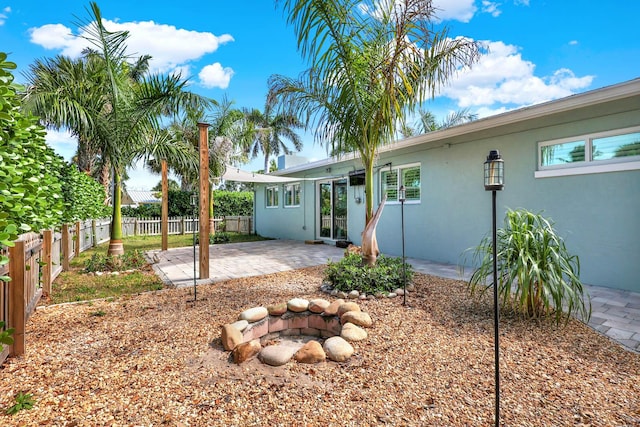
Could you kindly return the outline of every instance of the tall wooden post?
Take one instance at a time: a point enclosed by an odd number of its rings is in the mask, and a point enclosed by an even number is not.
[[[26,269],[25,242],[22,240],[17,240],[14,247],[9,247],[10,255],[10,275],[12,280],[9,285],[10,290],[9,295],[9,327],[14,328],[12,349],[11,354],[15,356],[24,354],[25,348],[25,336],[26,306],[27,302],[25,298],[25,273]]]
[[[43,260],[42,260],[44,264],[43,269],[43,294],[47,295],[51,295],[51,285],[53,272],[52,265],[53,232],[53,230],[49,229],[43,231]]]
[[[68,224],[62,224],[62,255],[61,253],[62,260],[62,265],[63,271],[68,271],[70,268],[70,263],[69,263],[71,256],[71,252],[70,247],[71,243],[69,237],[69,228]]]
[[[75,224],[75,231],[76,229],[75,238],[76,236],[74,252],[76,257],[80,256],[81,248],[81,223],[82,222],[78,221]]]
[[[162,223],[161,228],[162,235],[161,250],[165,252],[168,248],[168,169],[166,160],[162,160],[161,164],[162,170],[162,202],[161,219]]]
[[[198,123],[199,133],[199,156],[200,170],[199,175],[200,179],[199,194],[200,198],[199,203],[199,253],[200,279],[209,279],[209,236],[210,232],[209,215],[209,159],[208,130],[209,124],[203,123]]]

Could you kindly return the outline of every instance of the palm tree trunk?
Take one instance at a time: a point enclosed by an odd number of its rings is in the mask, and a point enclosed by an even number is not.
[[[214,192],[213,185],[209,183],[209,190],[210,194],[209,203],[209,215],[210,233],[211,235],[215,235],[215,230],[214,209]]]
[[[124,248],[122,240],[122,229],[121,206],[121,178],[120,173],[114,170],[114,184],[113,203],[113,207],[110,242],[108,252],[107,254],[113,256],[118,256],[124,254]]]

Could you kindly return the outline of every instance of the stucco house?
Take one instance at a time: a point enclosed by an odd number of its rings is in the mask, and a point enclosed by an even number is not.
[[[640,78],[627,82],[486,118],[455,127],[402,140],[380,148],[374,180],[376,205],[386,191],[388,199],[376,231],[381,253],[394,256],[401,255],[401,206],[397,199],[397,189],[403,183],[407,190],[404,207],[406,256],[446,263],[458,264],[462,252],[476,245],[491,229],[491,196],[483,187],[483,164],[490,150],[498,149],[505,163],[505,189],[498,193],[498,226],[502,224],[506,209],[525,208],[553,220],[569,251],[580,257],[582,282],[589,284],[640,292]],[[356,154],[288,167],[275,173],[274,182],[255,183],[255,229],[259,234],[275,238],[303,240],[322,240],[327,244],[346,239],[358,245],[365,221],[362,165]]]

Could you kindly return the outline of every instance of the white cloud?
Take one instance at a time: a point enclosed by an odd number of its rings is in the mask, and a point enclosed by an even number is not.
[[[76,154],[77,148],[77,138],[69,132],[65,130],[60,131],[54,130],[47,130],[45,138],[46,143],[58,154],[64,157],[68,162]]]
[[[129,31],[129,37],[127,41],[128,53],[133,56],[148,54],[153,57],[149,64],[152,72],[166,72],[183,67],[191,61],[198,60],[207,54],[215,52],[221,45],[234,41],[233,37],[228,34],[217,36],[208,32],[201,32],[179,29],[171,25],[159,24],[152,21],[132,22],[121,23],[108,20],[103,20],[105,28],[110,31]],[[87,40],[73,35],[70,29],[61,24],[48,24],[43,26],[30,29],[31,41],[48,49],[60,49],[62,54],[74,57],[79,56],[84,48],[90,45]],[[83,36],[87,34],[85,28],[80,28],[78,35]]]
[[[572,46],[577,45],[580,43],[576,40],[570,40],[568,44]]]
[[[213,64],[205,66],[199,73],[200,83],[205,87],[209,88],[218,87],[222,89],[226,89],[234,73],[233,69],[226,67],[223,68],[221,64],[217,62]]]
[[[455,100],[460,108],[476,107],[499,108],[492,105],[501,104],[508,106],[525,106],[539,103],[571,95],[578,90],[587,88],[592,82],[594,76],[576,77],[572,71],[567,69],[556,70],[552,75],[539,77],[534,74],[535,64],[523,59],[517,47],[500,42],[487,42],[489,49],[471,69],[464,69],[441,91],[441,95]]]
[[[497,9],[500,5],[500,3],[498,3],[486,0],[482,0],[482,12],[491,14],[493,17],[497,17],[501,14],[501,10]]]
[[[4,25],[4,24],[8,18],[8,14],[11,12],[11,8],[9,7],[5,7],[0,13],[0,26]]]
[[[477,9],[474,0],[434,0],[433,5],[437,10],[436,14],[438,19],[445,21],[446,20],[457,20],[463,22],[469,22],[473,17]]]

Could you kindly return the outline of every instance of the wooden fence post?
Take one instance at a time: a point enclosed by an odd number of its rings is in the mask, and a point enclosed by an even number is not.
[[[25,284],[25,269],[26,261],[24,241],[20,240],[14,242],[15,246],[9,248],[10,254],[10,277],[13,279],[9,283],[9,327],[14,328],[13,341],[11,355],[20,355],[24,353],[25,349],[25,332],[26,310],[25,292],[24,288]]]
[[[63,271],[68,271],[70,267],[69,262],[71,253],[70,249],[69,228],[68,224],[62,224],[62,238],[61,251],[62,265]]]
[[[53,230],[49,229],[43,231],[43,260],[44,264],[43,273],[43,294],[47,295],[51,295],[51,288],[53,272],[52,265],[53,236]]]

